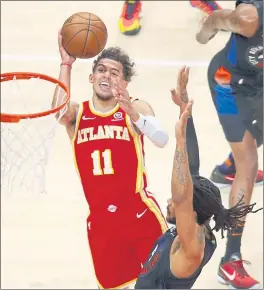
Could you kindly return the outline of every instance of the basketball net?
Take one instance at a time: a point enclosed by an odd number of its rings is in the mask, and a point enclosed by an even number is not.
[[[54,83],[50,81],[51,78],[43,75],[40,77],[32,76],[28,72],[29,76],[19,78],[16,74],[8,80],[4,82],[1,74],[1,173],[1,188],[2,194],[19,194],[22,192],[27,194],[36,193],[46,193],[45,180],[45,171],[53,139],[58,125],[58,121],[67,110],[66,104],[69,98],[67,88],[61,86],[60,82]],[[3,122],[3,115],[23,116],[18,122],[8,121]],[[53,96],[55,96],[55,102],[51,111]]]

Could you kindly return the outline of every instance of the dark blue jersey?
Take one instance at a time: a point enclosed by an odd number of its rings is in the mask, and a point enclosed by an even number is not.
[[[243,4],[250,4],[255,6],[257,10],[259,18],[259,26],[256,34],[252,37],[248,38],[236,33],[232,33],[224,49],[218,53],[217,59],[219,64],[227,69],[231,74],[230,86],[231,85],[233,89],[243,92],[249,93],[256,90],[263,89],[263,0],[253,0],[251,1],[241,0],[236,2],[236,6]]]
[[[204,250],[204,256],[200,266],[190,277],[186,278],[178,278],[173,275],[170,269],[170,252],[172,244],[174,240],[177,236],[177,231],[174,226],[163,235],[157,240],[152,249],[149,256],[142,269],[135,286],[135,289],[190,289],[193,285],[199,276],[203,268],[211,258],[216,248],[216,241],[213,233],[210,240],[206,238],[206,242]]]

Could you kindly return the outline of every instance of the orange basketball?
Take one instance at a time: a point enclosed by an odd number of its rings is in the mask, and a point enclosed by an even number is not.
[[[104,48],[106,44],[107,40],[107,29],[103,21],[99,17],[92,13],[86,12],[79,12],[69,17],[65,22],[62,27],[61,33],[62,37],[62,45],[68,54],[76,58],[82,58],[84,59],[91,58],[99,54]]]

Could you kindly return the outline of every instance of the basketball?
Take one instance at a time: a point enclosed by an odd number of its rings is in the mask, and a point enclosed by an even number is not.
[[[69,17],[64,23],[62,27],[61,33],[62,37],[62,45],[68,54],[76,58],[87,59],[91,58],[99,54],[104,48],[106,44],[108,35],[107,33],[107,29],[103,21],[96,15],[92,13],[84,12],[79,12]]]

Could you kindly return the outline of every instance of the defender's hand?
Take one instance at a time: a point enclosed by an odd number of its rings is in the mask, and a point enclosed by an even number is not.
[[[187,87],[189,76],[189,71],[190,71],[189,67],[183,66],[178,73],[176,89],[171,89],[171,97],[174,103],[180,107],[181,111],[184,111],[187,105],[189,100],[188,98]]]
[[[69,55],[63,47],[62,44],[62,39],[61,30],[59,30],[58,35],[58,40],[59,50],[61,57],[62,63],[67,63],[71,65],[73,64],[73,62],[77,59]]]
[[[218,32],[219,30],[210,28],[212,27],[211,20],[210,16],[204,16],[200,22],[200,23],[198,31],[196,35],[196,40],[201,44],[205,44],[209,42]]]
[[[186,142],[186,130],[188,119],[191,114],[193,102],[193,100],[189,101],[176,124],[176,138],[177,142],[180,141]]]

